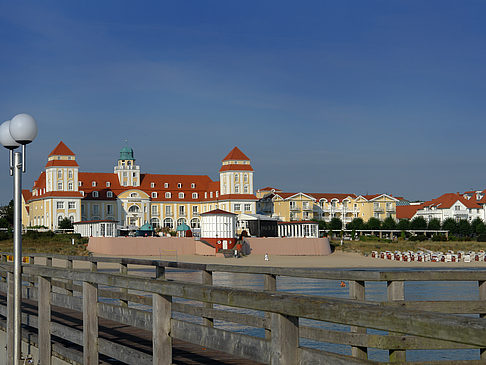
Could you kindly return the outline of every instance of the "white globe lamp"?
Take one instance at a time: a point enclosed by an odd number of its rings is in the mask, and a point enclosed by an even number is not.
[[[13,150],[20,146],[20,143],[16,142],[12,137],[9,130],[10,125],[10,121],[6,121],[0,125],[0,143],[6,148],[10,150]]]
[[[14,140],[22,145],[30,144],[36,137],[38,133],[37,123],[33,117],[28,114],[23,113],[17,115],[10,121],[9,130],[11,135]]]

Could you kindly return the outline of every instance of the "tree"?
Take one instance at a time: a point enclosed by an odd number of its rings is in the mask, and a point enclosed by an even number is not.
[[[484,225],[483,221],[478,217],[471,222],[471,230],[472,234],[478,234],[478,230],[478,225]],[[479,228],[481,231],[482,229],[483,228]]]
[[[378,219],[374,217],[371,217],[366,224],[366,229],[373,230],[379,230],[381,226],[381,221]]]
[[[73,225],[70,219],[68,218],[63,218],[59,223],[59,229],[73,229]]]
[[[312,221],[314,221],[318,223],[319,230],[324,230],[328,227],[327,226],[326,222],[322,220],[312,219]]]
[[[410,223],[410,229],[415,230],[426,230],[427,228],[427,224],[426,220],[422,217],[415,217]]]
[[[2,227],[3,228],[7,228],[3,226],[5,226],[5,221],[8,225],[6,227],[13,226],[14,210],[14,202],[15,201],[11,200],[8,205],[0,207],[0,217],[3,219],[0,223]]]
[[[364,229],[365,225],[365,224],[362,218],[354,218],[349,224],[348,222],[347,228],[353,230],[360,230]]]
[[[335,217],[331,219],[328,226],[330,230],[334,231],[341,230],[343,226],[340,218]]]
[[[428,223],[428,230],[440,230],[441,228],[441,224],[439,219],[435,218],[432,218]]]
[[[408,230],[410,226],[410,221],[407,219],[400,219],[397,225],[397,229],[404,231]]]
[[[471,226],[468,220],[464,220],[462,219],[458,222],[457,227],[457,229],[460,236],[465,237],[469,237],[471,234]]]
[[[458,233],[457,228],[457,224],[454,219],[450,218],[448,218],[444,220],[442,224],[442,229],[445,230],[449,231],[449,234],[453,234],[453,235]]]
[[[482,222],[477,223],[475,227],[475,231],[474,231],[478,236],[482,234],[486,233],[486,225],[481,221]]]
[[[397,226],[397,225],[394,218],[390,217],[387,217],[383,222],[381,228],[387,230],[395,230]]]

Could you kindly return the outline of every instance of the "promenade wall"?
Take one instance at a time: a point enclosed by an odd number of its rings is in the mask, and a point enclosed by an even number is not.
[[[124,256],[164,256],[187,255],[198,255],[215,256],[215,249],[203,243],[192,238],[172,237],[90,237],[87,249],[94,254],[100,254]],[[247,254],[295,255],[300,256],[329,255],[331,251],[328,238],[246,238],[244,248]]]
[[[293,256],[316,256],[331,255],[331,249],[328,238],[286,238],[274,237],[272,238],[245,238],[246,243],[244,249],[249,251],[250,254],[264,255],[266,253],[270,255]]]

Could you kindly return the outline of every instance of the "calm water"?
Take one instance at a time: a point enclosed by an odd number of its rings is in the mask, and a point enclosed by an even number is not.
[[[442,300],[479,300],[479,295],[476,282],[405,282],[405,299],[413,301]],[[340,281],[284,277],[277,277],[277,290],[298,294],[333,297],[338,298],[349,298],[349,286],[347,282],[344,288],[340,286]],[[457,360],[480,360],[479,350],[408,350],[406,354],[408,361]],[[213,278],[214,285],[236,288],[245,288],[259,290],[263,290],[264,284],[263,275],[236,274],[230,273],[214,273]],[[312,341],[301,338],[300,345],[332,352],[351,355],[351,346],[341,345]],[[366,300],[373,301],[387,301],[386,282],[366,282]],[[264,337],[264,330],[227,322],[216,320],[215,327],[233,331],[257,337]],[[201,278],[200,272],[174,270],[169,268],[166,272],[167,279],[186,281],[200,282]],[[300,325],[309,326],[340,331],[349,331],[349,327],[341,325],[301,319]],[[378,361],[388,361],[388,352],[383,350],[369,349],[369,358]],[[262,312],[215,305],[215,307],[236,312],[263,316]],[[174,317],[199,323],[201,319],[179,313],[175,313]],[[150,270],[129,270],[133,274],[148,276],[153,276],[154,272]],[[191,303],[190,301],[174,299],[175,302]],[[368,330],[368,333],[385,333],[375,330]],[[143,309],[150,310],[149,306]]]

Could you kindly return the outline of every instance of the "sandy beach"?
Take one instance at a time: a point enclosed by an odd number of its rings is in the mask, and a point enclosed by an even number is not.
[[[167,256],[131,256],[131,258],[137,258],[150,259],[196,263],[250,266],[289,267],[322,268],[418,268],[422,267],[442,269],[447,268],[486,268],[486,262],[472,262],[468,263],[460,262],[456,263],[428,262],[412,262],[394,261],[367,257],[357,253],[336,251],[330,255],[326,256],[270,256],[268,261],[265,260],[263,255],[251,255],[239,258],[229,258],[209,256],[191,255]],[[98,257],[102,257],[107,255],[94,255]]]

